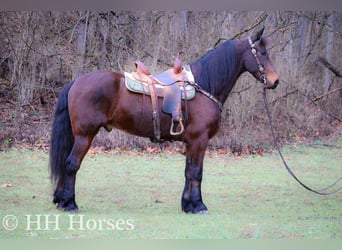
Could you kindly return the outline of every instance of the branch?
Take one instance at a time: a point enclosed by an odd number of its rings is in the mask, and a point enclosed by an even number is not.
[[[248,32],[252,30],[256,27],[258,26],[266,20],[268,16],[267,12],[266,11],[264,12],[258,17],[256,22],[251,26],[241,31],[230,39],[235,39],[241,37],[243,34]]]
[[[279,97],[272,102],[271,105],[273,105],[280,99],[285,99],[289,96],[297,93],[300,91],[297,89],[296,89],[292,91],[287,93],[284,95]]]
[[[298,90],[300,89],[296,89],[292,91],[279,98],[276,99],[271,105],[272,105],[280,99],[282,98],[286,98],[288,96],[293,94],[298,93],[308,99],[308,101],[318,107],[322,112],[331,117],[339,121],[340,122],[342,122],[342,118],[339,117],[339,116],[332,113],[324,109],[323,108],[322,106],[315,102],[315,101],[317,98],[313,100],[306,95],[300,91]],[[338,89],[342,90],[342,87]],[[335,91],[339,90],[337,89],[333,90]],[[284,81],[286,82],[285,79]]]
[[[340,88],[337,88],[326,93],[317,97],[311,101],[315,102],[320,99],[322,99],[322,98],[335,92],[338,91],[342,90],[342,87],[338,87]]]
[[[323,57],[319,57],[317,61],[323,64],[323,66],[324,66],[328,69],[333,73],[334,73],[336,77],[342,78],[342,73],[340,72],[325,59]]]
[[[304,14],[298,14],[298,16],[306,18],[312,21],[312,22],[316,22],[319,25],[324,26],[332,32],[333,32],[339,35],[342,35],[342,31],[337,29],[338,28],[334,28],[334,26],[326,22],[328,21],[324,20],[319,20],[319,18],[313,18],[308,15]]]
[[[236,34],[232,37],[228,39],[226,38],[219,38],[215,43],[209,50],[210,50],[217,47],[222,41],[229,40],[233,40],[241,37],[243,34],[248,32],[252,30],[256,27],[258,26],[266,20],[268,16],[267,12],[265,11],[258,17],[256,21],[252,26],[248,27],[241,31],[237,34]]]
[[[253,85],[251,85],[247,87],[239,90],[233,91],[230,93],[235,94],[240,94],[245,91],[249,90],[252,86]]]
[[[309,98],[308,98],[310,102],[316,106],[323,112],[327,115],[339,121],[340,122],[342,122],[342,118],[341,118],[338,116],[324,109],[317,103],[313,100]],[[301,94],[303,95],[302,92]]]

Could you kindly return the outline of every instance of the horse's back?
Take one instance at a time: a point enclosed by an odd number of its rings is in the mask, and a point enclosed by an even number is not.
[[[106,88],[106,89],[114,87],[116,81],[122,77],[123,77],[123,74],[107,70],[98,70],[81,75],[76,78],[74,83],[70,91],[69,96],[73,95],[73,91],[76,95],[81,93],[84,94],[88,91],[97,91],[101,89]]]

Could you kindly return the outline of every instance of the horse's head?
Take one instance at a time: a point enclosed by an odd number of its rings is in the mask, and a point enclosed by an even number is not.
[[[275,89],[279,83],[279,77],[270,60],[266,48],[266,43],[265,38],[262,37],[263,32],[265,28],[263,28],[253,36],[247,38],[247,41],[242,42],[247,44],[247,48],[243,55],[243,65],[247,71],[251,73],[256,79],[263,83],[265,88],[270,89]]]

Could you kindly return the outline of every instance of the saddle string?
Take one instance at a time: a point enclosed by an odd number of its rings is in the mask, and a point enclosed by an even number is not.
[[[319,190],[314,189],[308,186],[301,181],[294,173],[288,165],[281,151],[277,141],[277,138],[274,131],[274,127],[272,122],[270,110],[265,87],[264,86],[262,87],[263,93],[263,98],[266,111],[269,122],[270,127],[275,147],[278,152],[281,159],[286,169],[291,176],[302,186],[306,189],[314,193],[321,195],[328,195],[336,193],[342,190],[342,186],[339,188],[333,191],[327,192],[326,191],[332,188],[337,185],[338,182],[342,181],[342,176],[337,179],[336,181],[329,185]]]

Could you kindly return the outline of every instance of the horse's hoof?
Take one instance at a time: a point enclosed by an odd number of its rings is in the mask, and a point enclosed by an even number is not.
[[[64,207],[64,211],[71,213],[77,214],[78,212],[78,208],[70,208],[66,207],[65,209]]]
[[[70,204],[66,206],[65,205],[65,204],[61,202],[62,203],[58,203],[56,207],[59,210],[72,213],[78,213],[78,206],[75,204]]]
[[[57,203],[56,206],[57,210],[64,210],[64,208],[62,204],[61,203]]]
[[[208,215],[209,213],[209,211],[207,210],[202,210],[198,212],[197,213],[197,214],[204,215]]]

